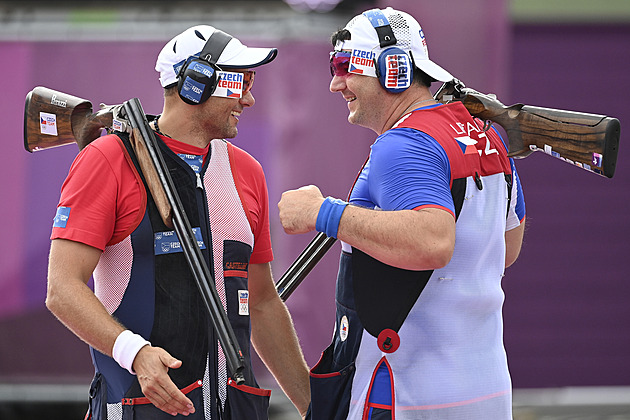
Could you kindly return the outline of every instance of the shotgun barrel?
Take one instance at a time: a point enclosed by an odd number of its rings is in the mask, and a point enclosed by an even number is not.
[[[189,221],[176,190],[172,179],[159,149],[154,132],[150,128],[139,99],[134,98],[126,101],[123,105],[135,137],[144,143],[150,156],[172,209],[175,231],[182,245],[183,250],[209,314],[225,355],[228,369],[232,375],[232,379],[238,384],[243,384],[245,380],[243,372],[245,364],[243,355],[214,285],[214,279],[202,255],[194,235]]]

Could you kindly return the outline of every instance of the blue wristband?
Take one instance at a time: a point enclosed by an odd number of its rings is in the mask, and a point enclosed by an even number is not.
[[[338,229],[342,215],[348,203],[339,199],[335,199],[331,197],[327,197],[322,204],[319,210],[316,222],[316,230],[325,234],[330,237],[337,238]]]

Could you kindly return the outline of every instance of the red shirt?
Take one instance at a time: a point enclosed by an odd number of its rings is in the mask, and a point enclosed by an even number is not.
[[[70,210],[64,227],[53,227],[51,239],[61,238],[80,242],[102,250],[108,245],[116,244],[125,238],[137,227],[144,215],[146,204],[146,190],[137,175],[135,167],[127,159],[127,155],[121,152],[124,147],[120,139],[114,135],[108,135],[97,139],[84,148],[75,159],[62,186],[61,195],[58,207],[65,207]],[[237,168],[235,176],[240,184],[244,206],[249,212],[248,217],[254,237],[254,247],[250,262],[254,264],[270,262],[273,258],[270,235],[268,207],[268,195],[265,177],[261,165],[250,155],[241,149],[233,147],[233,166]],[[207,156],[209,147],[199,148],[163,136],[159,136],[175,154],[181,153]]]

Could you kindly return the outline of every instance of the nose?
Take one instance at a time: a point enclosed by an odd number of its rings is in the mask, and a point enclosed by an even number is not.
[[[252,94],[250,89],[245,95],[243,95],[239,100],[239,101],[243,107],[250,107],[254,105],[255,103],[255,99]]]
[[[346,85],[345,81],[345,77],[342,76],[338,76],[334,75],[331,81],[329,88],[331,92],[339,92],[345,89]]]

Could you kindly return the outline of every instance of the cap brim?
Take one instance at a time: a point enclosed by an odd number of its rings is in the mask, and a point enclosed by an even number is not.
[[[455,78],[447,71],[438,65],[433,62],[429,60],[419,60],[414,62],[415,66],[429,75],[438,81],[445,82],[449,82]]]
[[[254,68],[271,62],[276,58],[278,51],[276,48],[260,48],[246,47],[242,51],[226,60],[219,59],[217,65],[222,68],[237,69]]]

